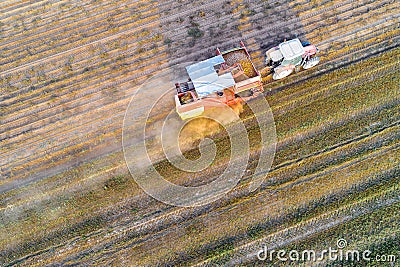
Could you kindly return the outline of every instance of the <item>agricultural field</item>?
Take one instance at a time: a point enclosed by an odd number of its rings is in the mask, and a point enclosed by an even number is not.
[[[84,266],[276,266],[299,265],[312,266],[316,262],[272,259],[260,260],[257,254],[265,245],[274,250],[322,250],[336,247],[338,239],[346,240],[348,249],[371,250],[371,261],[362,262],[362,266],[398,266],[400,261],[400,70],[400,26],[398,1],[390,0],[333,1],[287,0],[136,1],[72,0],[6,0],[0,4],[0,266],[19,266],[75,265]],[[162,203],[146,194],[133,179],[125,161],[122,145],[122,125],[129,102],[145,81],[167,68],[178,64],[203,60],[214,55],[217,47],[223,50],[238,46],[241,40],[245,43],[255,64],[263,76],[264,94],[253,101],[267,100],[273,113],[277,138],[276,152],[272,166],[258,190],[249,193],[248,187],[260,158],[260,128],[248,105],[243,106],[239,121],[246,127],[250,146],[248,165],[245,174],[235,188],[218,200],[202,206],[177,207]],[[321,62],[316,67],[296,73],[277,82],[263,72],[265,51],[279,42],[296,37],[310,41],[320,49]],[[204,172],[190,173],[177,169],[160,153],[160,160],[153,166],[159,173],[175,184],[194,186],[205,184],[225,170],[230,156],[230,139],[222,129],[207,136],[213,138],[217,149],[215,160]],[[324,259],[320,266],[354,266],[354,262]],[[153,125],[174,108],[172,100],[170,110],[158,110],[147,123]],[[186,158],[199,158],[199,150],[195,148],[185,151]],[[387,261],[379,262],[375,256],[387,256]]]

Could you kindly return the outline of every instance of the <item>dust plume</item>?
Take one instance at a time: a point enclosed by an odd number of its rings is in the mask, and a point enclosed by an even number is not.
[[[223,107],[219,108],[217,107],[207,110],[203,113],[203,117],[195,118],[190,121],[184,126],[179,135],[179,144],[181,151],[185,151],[189,149],[193,148],[193,145],[198,144],[203,138],[210,137],[224,130],[223,126],[238,120],[238,117],[229,112],[225,111],[228,107]],[[230,106],[234,113],[239,116],[243,111],[243,107],[242,103],[237,103],[237,104]],[[208,117],[214,118],[215,119],[206,118]]]

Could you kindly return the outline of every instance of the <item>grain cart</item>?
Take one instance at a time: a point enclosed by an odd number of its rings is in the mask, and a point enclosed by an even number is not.
[[[282,43],[277,46],[270,49],[266,52],[266,64],[270,69],[273,73],[273,79],[276,80],[281,79],[291,74],[294,70],[299,71],[301,67],[304,69],[308,69],[313,67],[318,64],[320,60],[318,56],[316,56],[318,49],[313,45],[308,42],[302,42],[297,38],[292,40],[286,41]]]
[[[247,101],[256,97],[263,92],[263,88],[260,75],[252,63],[250,56],[242,41],[239,47],[222,52],[218,48],[215,56],[206,60],[196,63],[186,67],[189,78],[186,82],[175,83],[176,91],[175,99],[176,111],[183,120],[199,116],[204,113],[205,110],[226,105],[231,106],[243,101]]]

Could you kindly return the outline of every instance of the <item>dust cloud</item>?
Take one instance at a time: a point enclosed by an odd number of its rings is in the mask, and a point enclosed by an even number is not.
[[[192,119],[184,126],[179,135],[179,145],[182,152],[186,151],[190,149],[195,145],[205,138],[210,137],[224,130],[223,125],[227,125],[234,122],[238,120],[239,115],[243,112],[243,103],[238,103],[229,107],[219,107],[208,109],[204,112],[202,117]],[[226,108],[231,108],[234,113],[225,111]],[[236,114],[237,116],[233,115]]]

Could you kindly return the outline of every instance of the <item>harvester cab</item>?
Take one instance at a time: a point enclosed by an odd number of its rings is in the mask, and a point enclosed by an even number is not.
[[[313,45],[308,42],[301,42],[298,38],[283,42],[277,46],[272,48],[267,51],[265,55],[266,59],[265,63],[270,69],[273,73],[273,79],[276,80],[281,79],[291,74],[294,70],[298,71],[301,67],[304,69],[308,69],[315,66],[319,63],[319,57],[316,56],[318,49]]]

